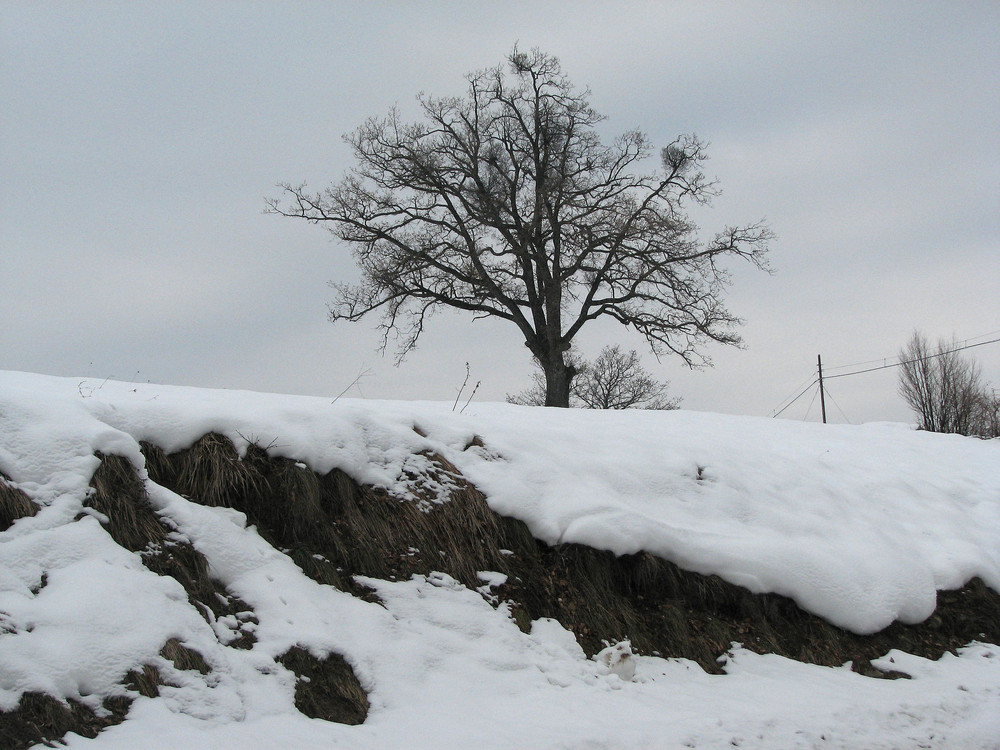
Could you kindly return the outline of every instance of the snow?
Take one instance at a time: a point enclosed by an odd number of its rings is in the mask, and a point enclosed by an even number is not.
[[[593,657],[605,669],[601,673],[615,674],[624,681],[632,681],[635,674],[635,661],[630,642],[627,640],[608,646]]]
[[[458,415],[446,404],[335,400],[0,372],[0,471],[44,508],[0,534],[0,709],[10,709],[24,691],[36,690],[91,703],[121,692],[120,677],[138,664],[155,664],[174,684],[155,699],[137,698],[126,721],[90,740],[68,735],[70,748],[297,747],[392,748],[621,748],[1000,747],[1000,647],[976,643],[934,662],[893,651],[877,663],[913,679],[885,681],[732,648],[723,675],[707,675],[695,663],[632,654],[625,670],[586,658],[571,634],[552,620],[537,620],[524,635],[494,593],[503,576],[481,570],[479,591],[468,590],[442,573],[396,582],[367,580],[385,606],[369,603],[309,580],[286,556],[263,541],[238,511],[200,506],[147,481],[151,504],[208,558],[213,574],[255,611],[257,643],[248,651],[224,647],[232,617],[209,624],[189,606],[181,586],[144,568],[139,557],[117,546],[82,506],[98,452],[125,455],[145,474],[138,441],[148,439],[169,451],[184,448],[209,431],[222,432],[244,450],[250,440],[323,473],[335,468],[405,498],[416,483],[433,483],[424,450],[442,454],[486,494],[494,510],[522,519],[543,541],[584,543],[621,554],[643,550],[752,589],[790,595],[804,608],[857,633],[875,632],[897,619],[918,623],[932,612],[936,589],[959,587],[975,575],[1000,590],[1000,442],[919,433],[903,425],[826,426],[678,411],[618,413],[552,410],[474,403]],[[293,706],[294,676],[272,660],[293,645],[344,655],[370,694],[371,711],[364,725],[351,727],[306,719]],[[203,653],[211,673],[180,672],[158,654],[169,637]]]

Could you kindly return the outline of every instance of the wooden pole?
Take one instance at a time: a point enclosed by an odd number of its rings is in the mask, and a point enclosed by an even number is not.
[[[825,425],[827,421],[825,403],[825,398],[823,382],[823,376],[821,356],[817,354],[819,388],[821,404],[822,421]]]

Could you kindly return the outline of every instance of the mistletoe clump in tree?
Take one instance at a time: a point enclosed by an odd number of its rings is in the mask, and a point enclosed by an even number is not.
[[[465,97],[438,98],[419,96],[424,120],[406,124],[394,109],[386,117],[370,119],[347,137],[358,163],[342,181],[315,195],[302,186],[282,185],[285,196],[268,201],[271,212],[326,224],[334,235],[352,247],[362,275],[359,284],[333,284],[337,295],[330,307],[330,320],[356,320],[379,311],[386,344],[391,336],[400,342],[399,359],[416,344],[430,311],[446,307],[511,321],[545,375],[545,405],[568,407],[574,368],[566,353],[586,322],[608,316],[641,333],[656,354],[673,352],[693,366],[708,362],[697,350],[709,341],[738,345],[737,320],[720,302],[729,278],[719,264],[727,256],[738,256],[763,269],[770,232],[763,223],[728,228],[707,242],[700,241],[684,206],[708,201],[716,191],[700,169],[706,157],[703,144],[695,136],[682,136],[660,151],[661,170],[650,174],[637,169],[653,152],[644,133],[626,132],[608,145],[595,132],[602,117],[591,107],[589,91],[577,89],[563,73],[556,58],[536,50],[526,54],[515,49],[503,66],[469,75]]]

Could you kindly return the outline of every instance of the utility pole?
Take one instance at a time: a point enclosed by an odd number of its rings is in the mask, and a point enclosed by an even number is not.
[[[825,398],[823,382],[823,376],[821,356],[817,354],[819,391],[821,404],[822,421],[825,425],[827,423],[825,403]]]

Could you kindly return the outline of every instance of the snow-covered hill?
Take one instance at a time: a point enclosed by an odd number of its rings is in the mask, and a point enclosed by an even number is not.
[[[70,734],[70,747],[349,747],[353,748],[566,747],[1000,747],[1000,648],[979,642],[934,662],[895,652],[878,663],[915,679],[890,681],[731,648],[723,676],[707,674],[691,662],[639,655],[634,678],[628,682],[586,657],[571,633],[553,620],[536,620],[524,634],[503,604],[490,603],[490,570],[479,593],[442,574],[395,581],[366,579],[382,603],[364,600],[307,578],[288,556],[265,542],[236,510],[203,506],[149,480],[140,440],[172,453],[215,431],[244,448],[251,442],[323,474],[338,468],[360,483],[382,487],[401,502],[446,503],[450,487],[432,461],[440,455],[483,492],[494,511],[522,520],[545,543],[575,542],[621,554],[643,551],[758,592],[780,593],[843,629],[871,633],[897,620],[916,624],[932,614],[937,590],[958,588],[975,576],[1000,591],[1000,442],[919,433],[901,425],[826,426],[685,412],[597,412],[552,410],[474,403],[458,415],[445,404],[336,400],[0,373],[0,473],[42,509],[0,532],[0,711],[13,711],[25,692],[71,699],[100,712],[106,697],[123,694],[122,676],[141,665],[155,665],[164,679],[158,696],[133,700],[127,720],[89,740]],[[252,608],[253,618],[198,612],[175,579],[156,574],[109,536],[101,513],[86,504],[98,454],[124,456],[137,469],[151,504],[179,543],[192,544],[230,595]],[[294,707],[295,676],[274,661],[296,645],[318,656],[342,653],[367,692],[372,707],[364,724],[353,727],[307,719]],[[162,655],[167,641],[179,642],[205,660],[205,671],[182,669]],[[252,649],[226,646],[243,631],[253,631]]]

